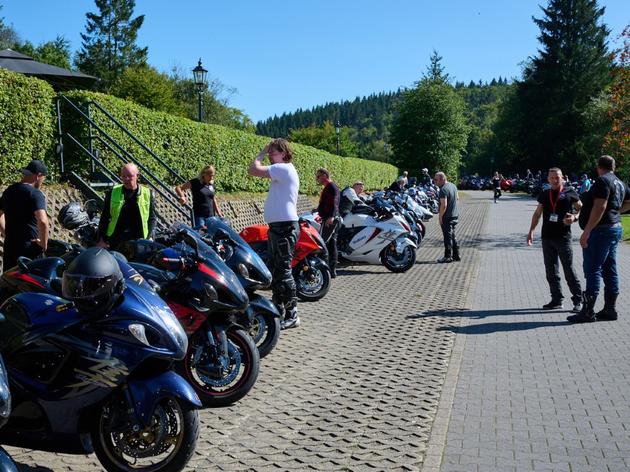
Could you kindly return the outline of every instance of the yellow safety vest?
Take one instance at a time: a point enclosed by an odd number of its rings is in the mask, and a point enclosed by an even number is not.
[[[114,233],[122,207],[124,203],[123,185],[119,184],[112,188],[110,204],[110,221],[107,230],[107,236],[109,237]],[[138,201],[142,226],[143,238],[148,238],[148,222],[150,210],[151,198],[150,190],[145,187],[139,186]]]

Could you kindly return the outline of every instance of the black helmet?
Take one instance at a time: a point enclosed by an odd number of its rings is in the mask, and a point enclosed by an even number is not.
[[[105,315],[110,311],[124,290],[125,286],[123,275],[115,257],[106,250],[101,248],[93,247],[81,252],[69,265],[67,269],[63,274],[62,287],[62,296],[74,302],[79,312],[88,315]]]
[[[69,230],[73,230],[85,224],[89,223],[90,219],[87,213],[83,211],[79,202],[72,202],[62,207],[58,215],[58,220],[62,227]]]

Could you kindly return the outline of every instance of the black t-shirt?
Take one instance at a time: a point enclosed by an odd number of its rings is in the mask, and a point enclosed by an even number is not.
[[[584,206],[580,214],[579,224],[582,229],[584,229],[589,220],[593,205],[594,199],[603,199],[607,200],[607,205],[605,211],[597,225],[611,225],[620,223],[620,215],[619,210],[625,201],[630,200],[630,190],[626,184],[616,177],[614,173],[610,172],[599,177],[587,192],[582,195]]]
[[[494,189],[500,189],[500,179],[498,178],[493,178],[492,180]]]
[[[216,191],[214,184],[204,184],[198,177],[190,180],[193,203],[193,209],[195,216],[205,218],[215,216],[214,205],[214,199]]]
[[[336,184],[331,180],[323,189],[320,195],[319,204],[317,210],[321,218],[325,219],[339,215],[340,191]]]
[[[571,238],[571,226],[562,223],[566,213],[571,213],[573,209],[573,204],[579,200],[579,196],[573,187],[563,187],[562,192],[558,195],[559,191],[550,189],[545,190],[538,195],[537,202],[543,205],[543,211],[542,238]],[[557,222],[550,221],[550,214],[557,214]],[[553,209],[555,203],[555,212]]]
[[[21,247],[32,240],[37,238],[39,233],[34,212],[38,210],[46,210],[46,200],[44,194],[38,189],[29,184],[21,183],[15,183],[8,187],[4,192],[0,198],[0,209],[5,213],[5,227],[6,231],[5,242],[5,246],[10,247]]]

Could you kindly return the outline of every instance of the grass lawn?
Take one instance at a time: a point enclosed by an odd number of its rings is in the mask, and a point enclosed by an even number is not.
[[[622,224],[623,228],[623,240],[625,241],[629,241],[630,239],[630,215],[623,215],[621,219]]]

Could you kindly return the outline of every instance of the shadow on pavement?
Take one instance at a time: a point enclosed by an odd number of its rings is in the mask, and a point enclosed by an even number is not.
[[[541,308],[514,308],[512,309],[488,310],[446,309],[427,310],[421,313],[414,314],[406,316],[406,319],[412,320],[433,317],[464,317],[476,319],[483,319],[487,317],[494,316],[519,315],[528,315],[546,313],[564,312],[562,310],[546,311]]]
[[[49,467],[37,466],[32,466],[16,462],[17,467],[19,472],[54,472],[53,469],[47,468]]]
[[[568,321],[525,321],[523,322],[489,323],[461,327],[457,326],[448,326],[438,327],[436,331],[450,331],[459,334],[488,334],[498,332],[520,331],[548,327],[569,325]]]
[[[349,267],[343,268],[338,267],[337,270],[337,275],[339,276],[354,275],[377,274],[387,274],[392,272],[373,271],[361,269],[350,269]]]

